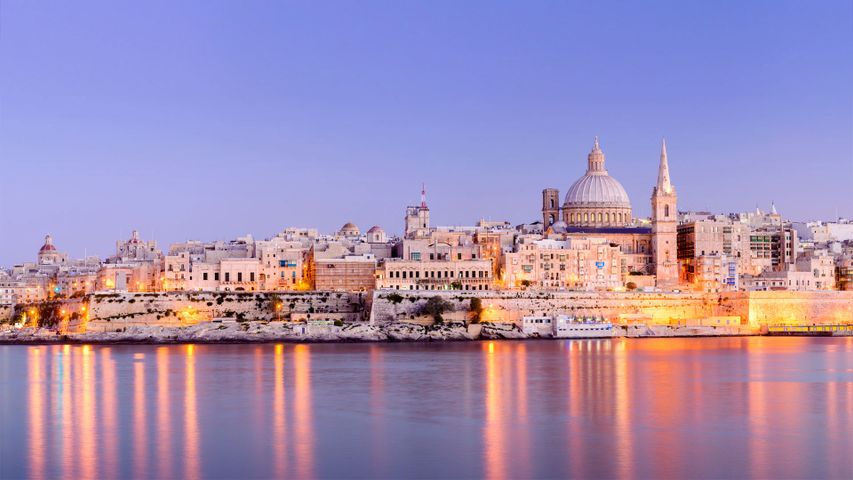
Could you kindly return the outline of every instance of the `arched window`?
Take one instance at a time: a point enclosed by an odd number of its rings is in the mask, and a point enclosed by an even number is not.
[[[603,215],[600,211],[598,214],[598,221],[599,223],[603,222]]]
[[[667,218],[668,218],[670,214],[669,211],[669,206],[668,204],[664,206],[664,217]]]
[[[551,198],[550,201],[550,208],[552,208],[552,210],[555,206],[555,202],[553,198]]]
[[[584,213],[584,222],[588,222],[589,218],[588,217],[588,213]]]
[[[610,223],[610,214],[608,211],[605,215],[605,219],[606,223]]]
[[[618,215],[618,222],[621,224],[623,221],[623,215],[624,214],[620,213]]]
[[[575,221],[575,214],[573,213],[571,214],[570,215],[570,223],[574,223]]]

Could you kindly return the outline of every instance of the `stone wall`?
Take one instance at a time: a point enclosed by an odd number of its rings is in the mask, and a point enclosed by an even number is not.
[[[239,320],[300,320],[323,319],[357,321],[366,319],[365,306],[367,302],[364,293],[321,292],[309,292],[250,293],[190,292],[95,294],[77,299],[51,303],[48,307],[40,306],[45,315],[59,315],[59,311],[74,312],[74,318],[67,322],[68,330],[72,332],[92,331],[97,332],[117,331],[132,326],[155,326],[170,327],[191,325],[219,318],[229,318]],[[22,305],[17,308],[24,310],[39,307]],[[275,310],[274,304],[281,304],[281,310]]]
[[[718,310],[719,315],[737,315],[748,319],[749,324],[754,327],[773,325],[808,324],[853,324],[853,291],[821,291],[809,292],[787,291],[758,291],[756,292],[736,292],[720,294]]]
[[[479,292],[374,291],[373,306],[370,316],[372,322],[410,321],[427,323],[432,321],[419,313],[429,297],[439,295],[454,306],[455,311],[444,315],[447,320],[464,320],[470,317],[469,311],[471,298],[479,297],[484,309],[482,320],[520,324],[522,316],[566,314],[577,317],[602,317],[614,323],[641,323],[651,325],[685,325],[697,320],[718,317],[739,318],[741,324],[756,327],[783,324],[830,324],[853,323],[853,292],[844,291],[804,292],[773,291],[767,292],[693,293],[579,292],[549,292],[541,291],[505,292],[497,291]]]
[[[449,320],[462,320],[468,317],[471,298],[480,297],[483,309],[481,321],[513,323],[520,324],[523,316],[565,314],[577,317],[602,317],[615,323],[676,324],[691,319],[715,316],[718,298],[712,295],[692,293],[676,294],[601,292],[553,292],[528,290],[520,292],[483,291],[469,292],[464,291],[442,292],[419,291],[415,292],[389,291],[378,291],[374,292],[371,321],[378,323],[397,321],[428,321],[419,315],[422,307],[430,297],[438,295],[452,304],[455,311],[443,316]]]

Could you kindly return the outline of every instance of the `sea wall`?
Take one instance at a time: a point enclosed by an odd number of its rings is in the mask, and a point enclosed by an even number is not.
[[[762,291],[760,292],[733,292],[720,294],[719,304],[717,311],[719,315],[736,315],[747,319],[750,326],[757,327],[774,325],[833,324],[853,324],[853,291],[818,291],[808,292],[786,291]]]
[[[439,296],[454,306],[453,311],[442,316],[450,321],[468,319],[472,298],[480,298],[483,310],[481,321],[520,324],[522,317],[529,315],[547,315],[566,314],[577,317],[602,317],[615,323],[638,323],[664,325],[684,323],[691,319],[706,318],[717,315],[718,297],[714,295],[693,293],[674,294],[611,292],[554,292],[529,290],[525,291],[451,291],[447,292],[419,291],[410,292],[381,290],[374,293],[371,321],[377,323],[400,321],[429,322],[429,318],[420,314],[429,297]]]
[[[91,331],[100,332],[110,332],[138,326],[174,327],[192,325],[209,321],[215,318],[230,318],[238,321],[269,320],[295,321],[318,319],[340,320],[350,322],[366,319],[366,301],[364,293],[350,293],[316,291],[310,292],[247,293],[205,292],[177,292],[94,294],[76,299],[32,305],[20,305],[16,309],[18,315],[37,309],[41,318],[50,318],[50,324],[60,324],[64,321],[69,332]]]
[[[565,314],[577,317],[597,317],[621,324],[672,325],[691,325],[702,319],[726,318],[739,319],[740,324],[756,328],[769,325],[792,324],[832,324],[853,323],[853,291],[793,292],[785,291],[713,293],[677,293],[594,292],[496,291],[479,292],[375,291],[370,318],[375,323],[402,321],[429,323],[431,318],[422,314],[422,308],[429,298],[438,295],[453,305],[454,311],[443,315],[446,319],[459,321],[470,318],[471,298],[480,298],[483,309],[481,320],[520,324],[523,316]]]

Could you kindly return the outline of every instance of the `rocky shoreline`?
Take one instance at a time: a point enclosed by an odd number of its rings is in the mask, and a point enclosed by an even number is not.
[[[373,342],[431,342],[550,338],[522,332],[515,324],[487,323],[468,325],[461,323],[451,323],[427,326],[411,323],[392,323],[375,325],[367,323],[351,323],[341,326],[296,324],[287,322],[248,321],[222,323],[208,322],[182,327],[134,326],[119,332],[94,332],[59,334],[56,330],[43,328],[0,328],[0,344],[54,344],[69,343],[92,344],[117,344],[126,343],[149,344],[216,343],[265,343],[288,342],[292,343]],[[617,327],[617,337],[639,338],[672,337],[734,336],[756,335],[756,332],[735,327],[703,327],[634,326],[630,327]]]

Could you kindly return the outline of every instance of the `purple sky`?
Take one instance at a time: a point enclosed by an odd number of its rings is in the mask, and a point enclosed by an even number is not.
[[[307,2],[39,2],[3,0],[0,15],[0,266],[33,259],[45,233],[52,232],[58,247],[76,257],[85,253],[106,255],[135,228],[162,245],[189,238],[224,239],[248,233],[264,238],[288,226],[313,226],[328,232],[351,220],[365,230],[375,223],[398,234],[405,206],[418,201],[421,182],[426,182],[434,224],[470,224],[481,218],[521,222],[539,219],[541,188],[558,187],[562,194],[584,170],[594,135],[600,135],[609,171],[626,186],[637,215],[648,215],[661,138],[667,136],[670,166],[682,209],[743,211],[775,201],[782,215],[795,219],[853,216],[853,11],[851,1],[685,2],[475,2],[471,1]]]

